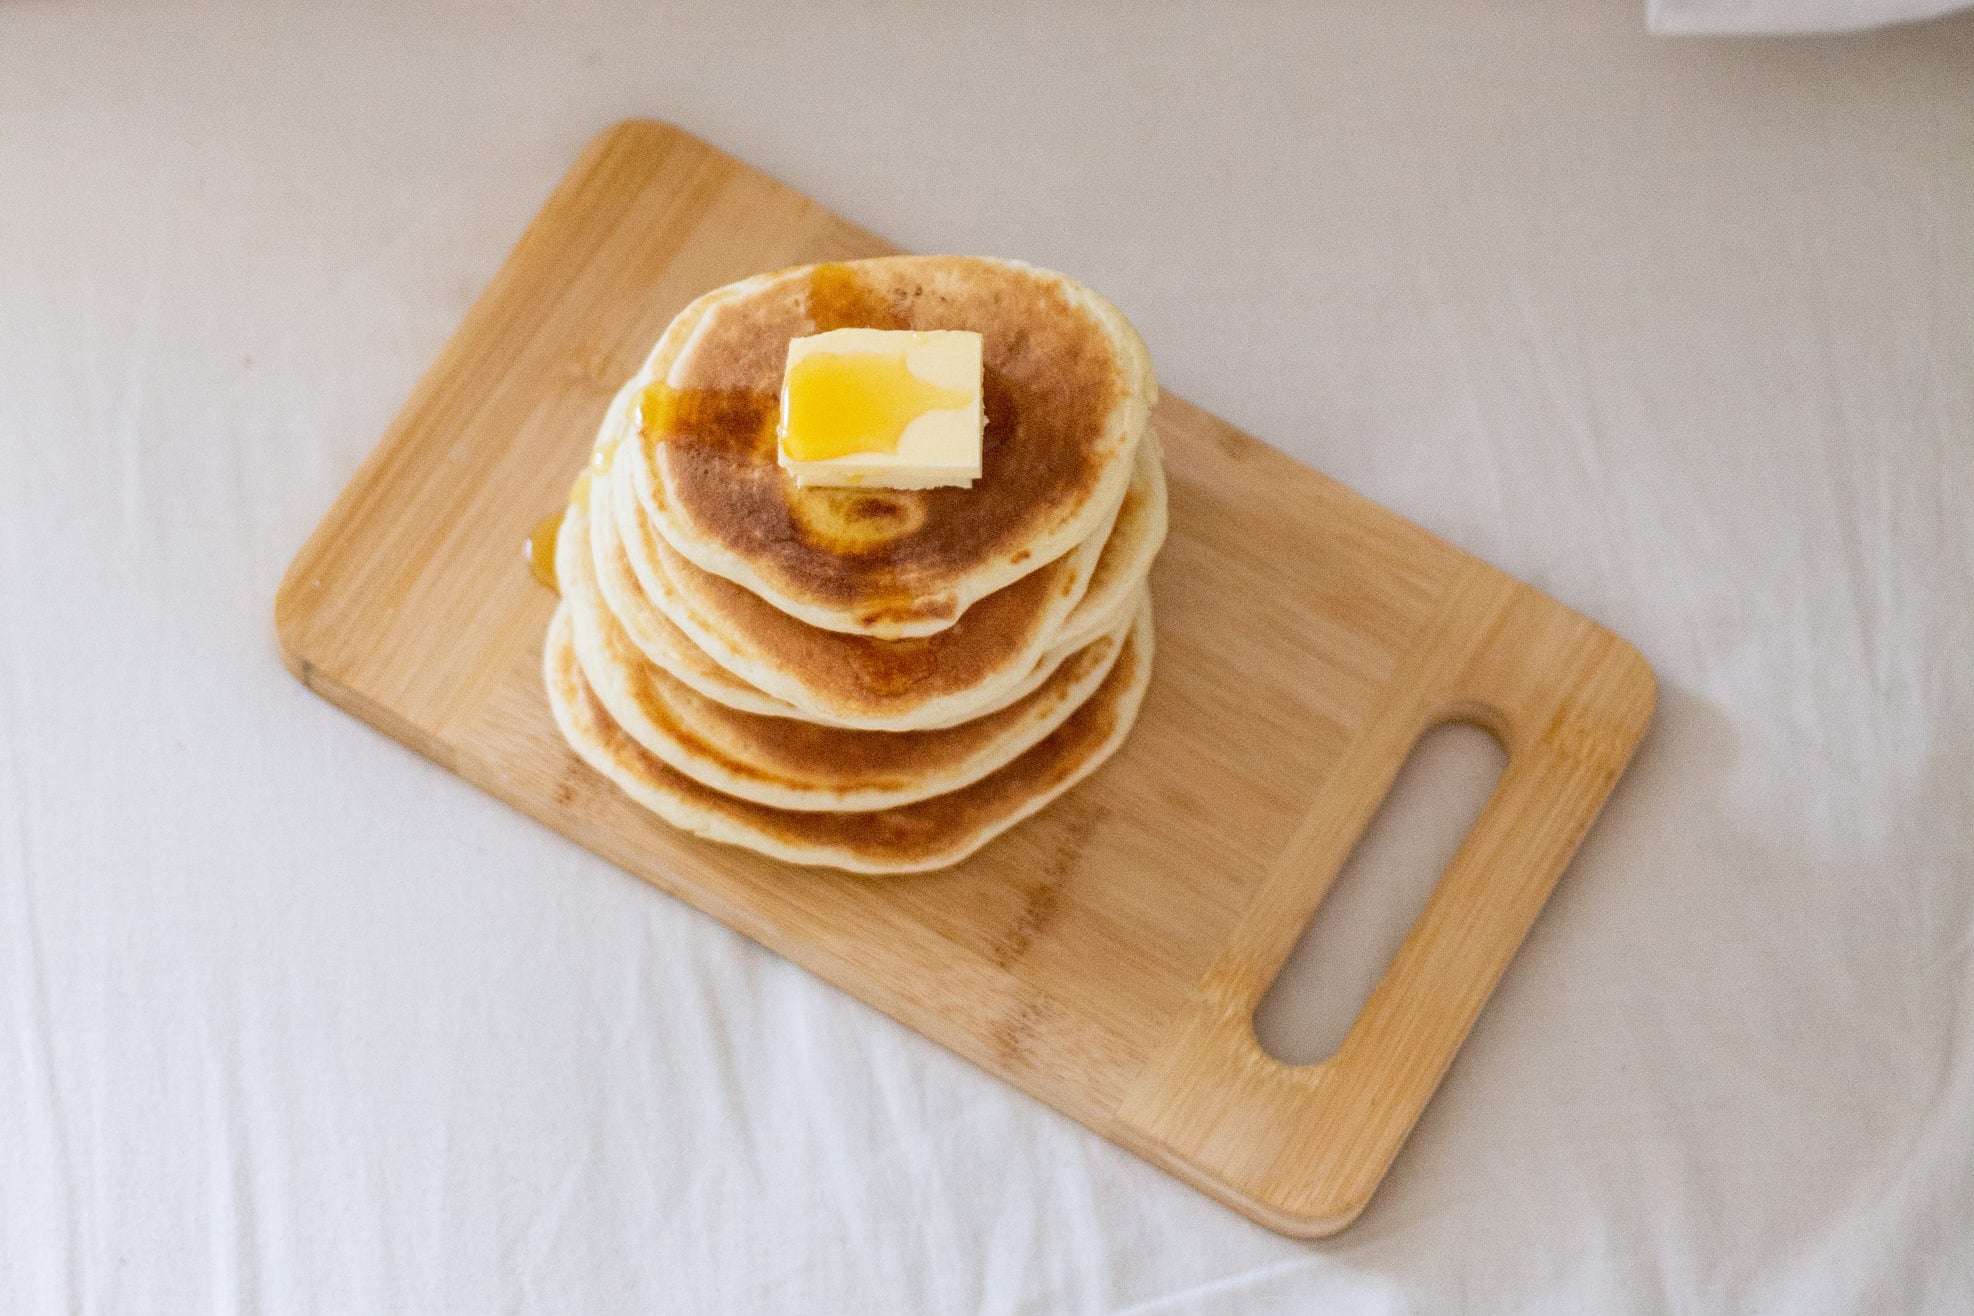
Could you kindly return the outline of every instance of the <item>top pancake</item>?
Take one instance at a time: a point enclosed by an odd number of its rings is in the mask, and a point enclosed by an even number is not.
[[[731,580],[812,626],[889,638],[932,634],[951,625],[971,603],[1058,558],[1092,534],[1119,503],[1156,391],[1147,350],[1120,311],[1068,277],[1015,262],[983,258],[903,256],[791,269],[742,281],[703,296],[676,317],[634,383],[639,399],[635,480],[653,526],[680,555],[707,572]],[[789,339],[840,327],[976,330],[983,338],[985,428],[981,477],[972,487],[908,491],[870,488],[799,490],[775,462],[779,392]]]

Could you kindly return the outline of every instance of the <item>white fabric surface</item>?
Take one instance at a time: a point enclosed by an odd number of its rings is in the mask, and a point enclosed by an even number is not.
[[[1969,7],[1968,0],[1647,0],[1648,27],[1653,32],[1668,35],[1757,35],[1850,32],[1891,24],[1929,19]]]
[[[1624,5],[1249,5],[1240,17],[1145,5],[768,5],[178,6],[18,0],[0,6],[0,1311],[55,1312],[1964,1312],[1974,1308],[1974,823],[1974,20],[1791,43],[1657,43]],[[1010,253],[1080,273],[1134,314],[1172,387],[1617,627],[1655,661],[1665,694],[1652,736],[1367,1215],[1327,1244],[1274,1237],[504,807],[303,691],[278,663],[268,613],[278,575],[587,137],[630,113],[673,118],[909,246]]]

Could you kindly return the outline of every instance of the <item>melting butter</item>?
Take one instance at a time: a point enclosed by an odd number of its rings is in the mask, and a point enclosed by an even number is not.
[[[784,377],[778,438],[779,464],[793,475],[798,486],[879,487],[914,489],[970,484],[979,476],[982,426],[980,335],[969,331],[920,331],[847,328],[791,340]]]
[[[907,426],[929,411],[967,406],[973,395],[927,382],[909,369],[903,348],[893,352],[812,352],[788,367],[782,441],[784,453],[797,462],[823,461],[860,453],[894,453]]]

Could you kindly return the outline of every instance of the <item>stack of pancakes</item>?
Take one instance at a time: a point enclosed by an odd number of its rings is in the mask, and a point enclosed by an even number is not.
[[[642,804],[683,829],[785,859],[866,872],[914,872],[955,862],[1083,779],[1117,748],[1134,720],[1149,678],[1153,635],[1145,576],[1166,532],[1166,492],[1156,437],[1147,425],[1156,387],[1143,342],[1115,307],[1068,278],[1013,262],[963,257],[897,257],[786,270],[717,289],[683,310],[611,407],[559,531],[555,565],[563,599],[549,632],[544,666],[557,723],[576,752]],[[790,339],[849,326],[976,330],[983,335],[985,427],[982,476],[970,489],[798,488],[776,462],[780,377]]]

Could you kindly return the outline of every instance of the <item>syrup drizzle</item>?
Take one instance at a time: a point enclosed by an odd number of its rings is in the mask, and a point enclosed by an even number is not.
[[[680,432],[691,433],[700,443],[718,447],[762,465],[774,463],[780,395],[746,390],[673,389],[661,379],[647,386],[638,400],[636,430],[653,443]],[[817,332],[846,327],[909,328],[890,299],[870,287],[852,267],[841,263],[824,263],[810,271],[805,308]],[[524,559],[537,582],[559,593],[555,548],[566,509],[541,519],[524,541]],[[586,506],[592,472],[605,473],[618,445],[614,441],[599,446],[571,492],[571,505]]]
[[[557,541],[568,509],[566,507],[545,517],[536,524],[524,541],[523,556],[536,582],[560,594],[557,571]],[[591,470],[587,469],[578,476],[571,490],[568,505],[579,508],[587,508],[592,478]],[[593,467],[605,454],[605,449],[600,449],[592,461]],[[614,442],[607,447],[614,450]]]

